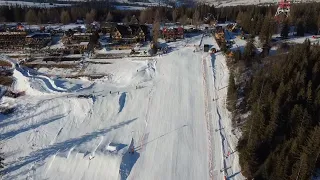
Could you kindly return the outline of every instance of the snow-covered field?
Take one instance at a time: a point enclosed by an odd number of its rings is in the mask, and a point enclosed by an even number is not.
[[[72,4],[65,4],[51,3],[53,4],[49,3],[45,3],[31,2],[27,2],[22,0],[20,1],[13,1],[1,0],[0,2],[0,6],[16,6],[16,5],[24,7],[34,7],[45,8],[62,7],[69,6]]]
[[[148,7],[138,6],[130,6],[118,5],[114,7],[119,10],[142,10],[147,8]]]
[[[181,41],[169,43],[173,51],[162,56],[145,59],[119,59],[110,64],[92,64],[85,69],[83,73],[102,73],[107,74],[105,78],[93,80],[84,77],[77,79],[57,79],[53,76],[49,77],[32,70],[17,66],[13,75],[16,79],[13,89],[17,91],[25,91],[26,95],[15,99],[3,98],[0,104],[9,103],[17,109],[14,114],[0,117],[1,143],[6,165],[3,179],[147,179],[223,179],[225,175],[231,179],[243,179],[238,162],[238,157],[235,147],[237,139],[231,134],[231,124],[226,106],[226,99],[228,79],[228,71],[225,60],[225,56],[220,53],[213,55],[199,51],[193,52],[195,45],[210,44],[217,47],[213,37],[200,35]],[[136,153],[130,155],[132,147]],[[42,72],[48,71],[42,68]]]

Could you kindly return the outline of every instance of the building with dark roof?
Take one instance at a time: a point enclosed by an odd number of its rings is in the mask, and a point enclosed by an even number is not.
[[[22,50],[25,44],[25,42],[27,34],[26,32],[0,32],[0,49],[3,50],[14,49],[18,50]]]
[[[31,34],[27,36],[26,37],[26,43],[27,47],[32,48],[42,48],[46,46],[52,42],[52,38],[50,33],[35,33]]]
[[[142,25],[135,24],[133,25],[119,25],[115,26],[111,34],[111,37],[114,42],[130,43],[143,42],[147,40],[148,32],[148,28],[143,27]]]

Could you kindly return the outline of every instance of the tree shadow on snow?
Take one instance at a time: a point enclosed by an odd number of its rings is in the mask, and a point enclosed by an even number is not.
[[[136,118],[108,127],[110,128],[101,129],[92,133],[84,135],[80,137],[67,140],[63,142],[60,142],[39,150],[33,152],[27,156],[23,157],[16,161],[11,163],[11,165],[4,169],[0,171],[0,174],[7,174],[15,171],[28,164],[43,161],[49,157],[56,154],[58,152],[60,153],[65,152],[76,146],[86,143],[94,139],[111,131],[122,127],[131,123],[137,119],[138,118]]]
[[[44,113],[48,113],[47,112],[57,108],[59,106],[54,106],[54,107],[47,109],[44,110],[40,112],[27,117],[24,117],[16,119],[9,121],[11,120],[6,121],[6,120],[11,118],[12,117],[11,115],[7,116],[6,117],[6,118],[2,120],[1,117],[0,120],[1,118],[0,128],[2,128],[6,127],[10,125],[19,123],[23,121],[25,121],[29,119],[40,115]],[[4,115],[0,115],[0,117],[3,116],[6,116]]]
[[[120,97],[119,100],[119,112],[117,113],[119,113],[123,110],[126,100],[126,94],[127,93],[123,92]]]
[[[131,143],[127,152],[122,156],[122,160],[120,166],[119,172],[121,177],[121,180],[126,180],[130,174],[131,171],[134,165],[137,161],[140,156],[140,153],[136,152],[138,151],[131,152],[131,150],[134,146],[134,143],[133,138],[131,142]]]
[[[228,180],[233,178],[237,175],[240,174],[241,171],[237,172],[233,174],[226,178],[228,179]]]
[[[10,131],[0,135],[0,141],[3,140],[11,138],[17,135],[30,130],[35,129],[41,126],[46,125],[50,123],[58,120],[66,116],[67,115],[57,115],[39,122],[35,124],[30,125],[25,127],[20,128],[16,130]]]

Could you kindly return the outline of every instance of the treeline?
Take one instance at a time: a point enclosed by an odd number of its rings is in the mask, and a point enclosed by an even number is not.
[[[194,13],[198,14],[198,18],[197,22],[199,21],[209,13],[213,13],[215,11],[214,6],[200,5],[195,8],[182,7],[171,9],[173,8],[161,7],[152,7],[141,11],[135,10],[117,10],[115,7],[108,3],[97,2],[93,4],[91,3],[84,3],[79,6],[52,8],[45,9],[41,8],[27,8],[19,6],[10,7],[4,6],[0,7],[0,22],[27,22],[31,24],[42,23],[65,23],[74,22],[79,19],[86,20],[87,22],[96,21],[104,21],[125,22],[131,19],[132,16],[134,15],[139,18],[142,22],[153,23],[156,11],[159,11],[162,22],[180,21],[184,23],[191,23],[191,19],[194,19]]]
[[[243,127],[243,134],[238,144],[239,159],[243,174],[249,179],[256,179],[267,180],[271,179],[284,180],[294,180],[298,179],[305,180],[310,179],[315,173],[316,169],[320,167],[320,128],[319,124],[320,120],[320,46],[310,46],[310,41],[307,40],[304,44],[294,46],[290,49],[289,53],[266,58],[259,63],[252,62],[251,75],[246,77],[245,84],[240,86],[234,81],[242,77],[234,77],[234,73],[231,74],[228,96],[228,107],[234,109],[240,93],[243,96],[241,104],[246,104],[245,108],[252,113],[248,117]],[[239,62],[244,60],[246,58],[242,58]],[[251,50],[248,46],[246,50]]]
[[[73,22],[78,19],[102,21],[109,20],[116,22],[125,22],[134,15],[143,21],[149,23],[153,23],[156,11],[159,10],[161,17],[161,21],[168,22],[174,22],[178,21],[184,24],[194,23],[195,15],[198,16],[198,22],[210,23],[203,20],[210,15],[220,22],[229,21],[235,21],[239,23],[245,32],[254,35],[260,35],[260,32],[266,29],[271,29],[273,33],[277,31],[278,26],[276,26],[274,15],[276,11],[276,6],[241,6],[217,8],[216,7],[203,4],[199,4],[194,8],[184,6],[171,8],[165,7],[154,7],[139,11],[118,10],[112,5],[115,5],[106,1],[98,1],[96,2],[86,2],[77,6],[53,8],[48,9],[36,8],[27,8],[19,6],[9,7],[4,6],[0,7],[0,22],[19,22],[40,23],[47,23],[49,22],[56,23],[68,21]],[[317,33],[320,26],[320,3],[305,3],[303,4],[295,4],[292,6],[289,20],[285,22],[290,26],[300,27],[302,31],[301,36],[304,32]]]

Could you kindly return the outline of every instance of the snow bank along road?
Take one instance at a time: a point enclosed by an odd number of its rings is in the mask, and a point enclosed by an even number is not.
[[[216,179],[223,179],[225,174],[228,178],[240,179],[236,153],[232,153],[227,159],[223,156],[229,151],[234,149],[227,122],[228,114],[225,108],[226,88],[228,81],[228,73],[223,55],[212,56],[202,52],[193,52],[193,45],[201,42],[216,45],[212,37],[197,36],[183,41],[170,43],[173,48],[172,52],[166,55],[155,58],[151,61],[118,61],[110,65],[91,66],[92,71],[104,71],[109,68],[113,77],[92,81],[84,79],[76,80],[59,80],[58,84],[53,84],[56,80],[49,80],[43,75],[36,77],[38,75],[29,76],[26,70],[18,67],[13,76],[16,78],[15,89],[26,91],[26,96],[17,99],[3,98],[0,104],[10,103],[16,105],[16,111],[13,115],[0,117],[0,124],[2,147],[5,157],[6,168],[2,171],[5,179],[117,179]],[[135,154],[129,153],[134,148]],[[227,167],[226,171],[220,170]]]

